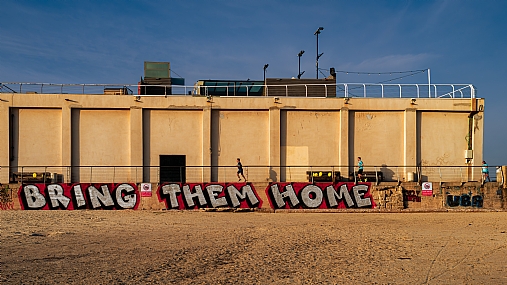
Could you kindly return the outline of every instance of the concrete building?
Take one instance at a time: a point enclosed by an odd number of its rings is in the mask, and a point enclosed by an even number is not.
[[[366,171],[381,171],[386,181],[409,181],[417,178],[423,181],[479,181],[483,147],[484,99],[475,98],[473,87],[469,86],[469,96],[463,96],[461,90],[439,98],[436,93],[425,98],[417,93],[403,94],[401,85],[398,98],[386,98],[382,85],[382,98],[368,97],[366,86],[362,97],[352,97],[346,92],[351,87],[343,84],[335,86],[336,97],[324,93],[321,97],[285,96],[189,96],[187,90],[179,92],[173,87],[171,96],[92,94],[48,94],[0,93],[0,184],[45,173],[64,182],[158,182],[167,180],[193,182],[220,181],[236,181],[236,158],[241,157],[248,180],[256,182],[285,181],[308,181],[308,171],[341,172],[339,179],[348,179],[359,155],[363,159]]]

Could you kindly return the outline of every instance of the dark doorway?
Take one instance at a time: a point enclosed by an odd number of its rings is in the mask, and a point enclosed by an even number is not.
[[[186,155],[160,155],[160,184],[167,182],[177,182],[186,183]]]

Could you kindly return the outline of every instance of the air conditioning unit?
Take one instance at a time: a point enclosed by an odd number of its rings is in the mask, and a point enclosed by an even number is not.
[[[63,174],[53,173],[52,172],[52,177],[51,182],[54,183],[63,183],[64,181],[63,182],[64,178],[63,180]]]

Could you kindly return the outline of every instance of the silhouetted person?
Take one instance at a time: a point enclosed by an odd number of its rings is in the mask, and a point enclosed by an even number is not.
[[[238,168],[237,172],[237,176],[239,180],[237,181],[241,181],[240,175],[241,173],[241,175],[246,182],[246,179],[243,173],[243,168],[241,163],[240,158],[237,158],[237,168]]]

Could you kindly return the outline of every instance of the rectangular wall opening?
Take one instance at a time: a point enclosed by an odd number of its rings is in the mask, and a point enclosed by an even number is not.
[[[160,155],[160,184],[167,182],[177,182],[186,183],[186,155]]]

